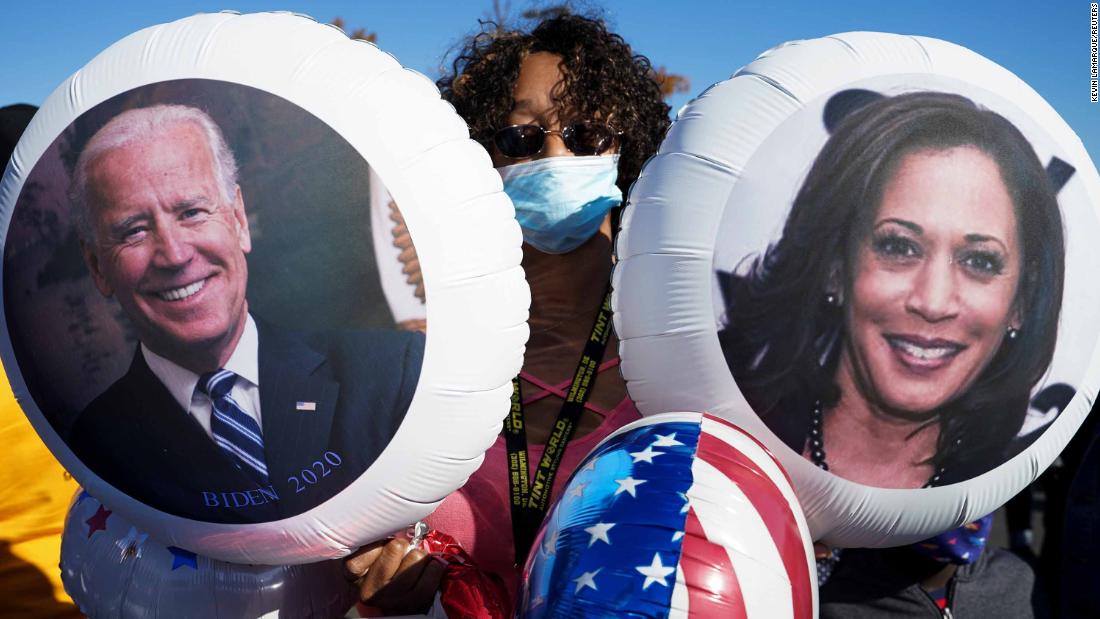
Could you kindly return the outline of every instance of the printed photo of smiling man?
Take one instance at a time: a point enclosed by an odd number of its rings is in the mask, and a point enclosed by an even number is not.
[[[85,329],[118,330],[132,334],[124,344],[129,363],[74,413],[63,437],[83,464],[117,489],[156,509],[196,520],[230,523],[262,522],[295,516],[333,497],[364,472],[384,449],[404,418],[419,379],[424,343],[423,334],[373,328],[296,329],[267,319],[263,307],[278,308],[278,303],[253,307],[249,277],[257,224],[240,181],[235,151],[212,116],[197,106],[170,103],[131,107],[105,121],[83,144],[73,166],[67,192],[76,247],[95,292],[116,308],[119,328],[91,319]]]
[[[250,516],[286,517],[316,504],[362,472],[371,458],[364,457],[379,433],[391,434],[410,402],[419,373],[422,343],[416,335],[392,332],[337,336],[320,351],[250,315],[247,299],[248,255],[252,248],[244,201],[236,179],[236,164],[217,124],[199,109],[173,104],[127,110],[110,121],[89,140],[78,159],[70,193],[82,254],[99,293],[116,299],[141,340],[128,371],[81,412],[71,431],[71,447],[92,470],[128,494],[152,506],[198,519],[229,512],[251,521]]]

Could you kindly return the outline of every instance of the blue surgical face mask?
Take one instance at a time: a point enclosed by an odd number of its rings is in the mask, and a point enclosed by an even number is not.
[[[543,253],[558,254],[572,251],[595,235],[608,211],[622,202],[622,191],[616,186],[618,155],[605,156],[550,157],[498,168],[504,184],[504,191],[512,200],[525,241]]]

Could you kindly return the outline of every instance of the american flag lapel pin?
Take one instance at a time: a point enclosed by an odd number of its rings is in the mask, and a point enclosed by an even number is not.
[[[316,402],[310,401],[298,401],[296,404],[296,410],[304,412],[311,412],[316,411],[317,407]]]

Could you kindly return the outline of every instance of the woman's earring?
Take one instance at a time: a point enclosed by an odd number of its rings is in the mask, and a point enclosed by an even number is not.
[[[824,299],[826,305],[833,307],[839,307],[842,302],[838,294],[831,292],[827,292]]]
[[[1009,340],[1016,340],[1019,336],[1020,330],[1015,327],[1008,327],[1006,334]]]

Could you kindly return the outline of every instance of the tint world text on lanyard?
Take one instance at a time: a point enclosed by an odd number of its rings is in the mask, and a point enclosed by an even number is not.
[[[602,302],[564,402],[560,410],[533,477],[528,478],[528,454],[523,405],[519,378],[513,379],[513,389],[511,411],[504,424],[506,445],[508,455],[511,510],[516,562],[520,564],[524,561],[539,526],[547,511],[555,477],[565,450],[575,431],[577,423],[591,394],[611,330],[611,291],[609,286]]]

